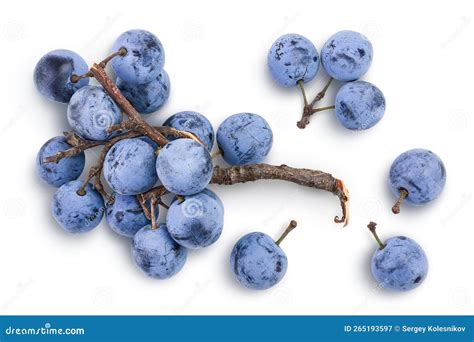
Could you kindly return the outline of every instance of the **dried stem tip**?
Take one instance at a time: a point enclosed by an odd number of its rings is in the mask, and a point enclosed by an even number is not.
[[[377,223],[371,221],[367,226],[373,235],[375,239],[379,245],[379,249],[381,250],[381,249],[385,248],[385,244],[381,241],[376,232],[376,229]]]
[[[280,237],[275,243],[279,246],[280,244],[293,229],[296,228],[297,224],[298,223],[294,220],[292,220],[287,227],[283,233]]]
[[[400,206],[403,202],[405,198],[409,195],[409,193],[406,189],[402,188],[400,188],[399,191],[400,194],[398,199],[397,201],[392,208],[392,212],[395,214],[399,214],[400,212]]]

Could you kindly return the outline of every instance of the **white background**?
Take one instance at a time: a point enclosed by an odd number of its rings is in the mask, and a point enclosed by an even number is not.
[[[2,3],[0,13],[1,104],[0,123],[0,266],[0,314],[472,314],[474,306],[473,243],[473,127],[473,2],[397,2],[392,6],[386,2],[352,1],[304,1],[174,2],[124,1],[28,2],[16,0]],[[343,229],[331,221],[340,211],[336,196],[279,182],[265,182],[227,187],[212,186],[225,203],[225,229],[219,241],[208,249],[190,252],[183,271],[167,282],[147,278],[132,264],[129,240],[115,236],[103,222],[96,230],[81,236],[67,234],[52,219],[49,208],[54,189],[41,183],[35,175],[34,162],[38,149],[48,139],[68,129],[65,105],[48,102],[36,92],[31,78],[36,61],[46,52],[60,47],[77,51],[91,64],[106,56],[116,36],[131,28],[144,28],[158,35],[166,50],[166,68],[172,81],[172,94],[165,107],[151,118],[157,124],[177,111],[194,110],[204,113],[216,126],[229,115],[246,110],[266,117],[274,132],[274,144],[267,162],[329,171],[346,182],[351,194],[351,224]],[[367,35],[374,46],[374,63],[364,79],[376,84],[384,93],[388,104],[384,119],[371,130],[353,133],[339,125],[332,111],[319,114],[304,131],[295,127],[302,108],[298,91],[279,88],[269,77],[265,57],[272,42],[282,34],[293,32],[308,36],[319,49],[331,33],[348,28]],[[241,235],[259,229],[277,238],[291,218],[300,224],[282,245],[289,259],[289,269],[282,283],[264,292],[247,291],[234,281],[228,262],[232,246]],[[448,175],[446,189],[437,201],[420,209],[404,207],[397,218],[389,211],[394,200],[387,186],[387,173],[393,159],[404,150],[418,147],[431,149],[444,160]],[[392,293],[378,289],[370,273],[370,259],[376,245],[365,225],[371,220],[378,222],[381,238],[404,234],[421,243],[430,261],[429,276],[420,288],[408,293]],[[328,78],[322,70],[307,88],[312,97]],[[338,84],[334,84],[323,104],[332,104]],[[87,154],[89,162],[97,156],[97,150]]]

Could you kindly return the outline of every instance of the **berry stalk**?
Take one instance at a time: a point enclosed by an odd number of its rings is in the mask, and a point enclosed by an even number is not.
[[[304,101],[304,105],[303,112],[301,119],[297,123],[297,128],[303,129],[310,123],[310,119],[309,119],[312,115],[321,110],[314,110],[314,105],[325,97],[327,91],[333,80],[333,78],[331,77],[321,91],[317,93],[314,99],[309,104],[306,95],[304,88],[303,81],[298,81],[298,84],[302,93]]]
[[[376,229],[377,223],[371,221],[367,226],[368,228],[371,232],[378,244],[380,250],[384,249],[386,245],[383,243],[376,232]]]
[[[405,199],[409,194],[409,193],[406,189],[402,188],[400,188],[399,191],[400,194],[398,199],[397,201],[392,208],[392,212],[395,214],[399,214],[400,212],[400,207],[403,202]]]
[[[297,222],[294,220],[292,220],[287,227],[283,233],[280,237],[275,243],[278,247],[281,243],[292,230],[297,227]]]

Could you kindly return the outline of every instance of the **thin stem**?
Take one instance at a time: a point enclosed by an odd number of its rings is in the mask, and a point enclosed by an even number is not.
[[[139,202],[145,215],[148,220],[152,220],[152,215],[146,204],[146,200],[150,200],[150,204],[152,199],[155,201],[155,205],[157,204],[162,206],[167,209],[169,209],[169,206],[162,201],[162,196],[166,195],[168,192],[165,187],[161,185],[151,189],[144,193],[137,196]]]
[[[305,103],[301,119],[297,122],[297,126],[301,129],[303,129],[309,124],[310,120],[310,116],[316,112],[314,108],[315,104],[325,97],[325,95],[327,90],[332,82],[333,78],[331,77],[326,84],[323,89],[319,92],[317,94],[313,100],[308,104],[306,97],[304,93]],[[302,85],[298,82],[299,85],[303,92],[303,90]]]
[[[409,194],[409,192],[404,188],[400,188],[399,191],[400,194],[398,199],[397,201],[392,208],[392,212],[395,214],[399,214],[400,212],[400,207],[404,200]]]
[[[311,115],[316,113],[319,112],[327,110],[334,109],[335,107],[333,104],[332,106],[328,106],[316,108],[311,110]]]
[[[105,68],[108,63],[109,62],[115,57],[120,56],[124,56],[127,54],[127,50],[123,47],[122,46],[119,50],[114,53],[113,53],[100,62],[99,65],[100,67]]]
[[[151,223],[151,227],[152,229],[156,229],[157,227],[156,217],[155,208],[157,201],[157,199],[154,195],[150,200],[150,207]]]
[[[280,244],[293,229],[296,228],[297,224],[298,223],[294,220],[292,220],[287,227],[283,233],[280,237],[275,243],[279,246]]]
[[[91,72],[87,72],[87,73],[80,75],[74,75],[76,74],[71,75],[70,80],[72,83],[76,83],[83,79],[93,77],[93,74]]]
[[[382,250],[386,245],[381,241],[376,232],[376,228],[377,224],[376,223],[371,221],[367,226],[371,232],[377,242],[379,246],[379,249]]]
[[[111,204],[114,202],[115,198],[107,193],[104,188],[101,181],[101,175],[103,167],[104,162],[107,154],[110,149],[116,141],[121,140],[120,136],[113,138],[105,143],[98,160],[97,165],[90,168],[88,175],[84,181],[82,186],[77,192],[78,195],[82,196],[86,193],[85,189],[92,178],[94,178],[94,187],[105,199],[107,203]]]
[[[322,90],[318,93],[317,94],[311,103],[311,107],[314,107],[314,105],[325,97],[327,91],[333,80],[333,79],[331,76],[330,78]]]
[[[303,80],[299,80],[297,83],[301,91],[304,101],[304,105],[305,107],[308,106],[308,102],[306,94],[304,87],[304,82]]]
[[[127,51],[126,49],[122,47],[116,52],[110,55],[100,62],[99,65],[103,68],[105,68],[108,63],[112,59],[117,56],[122,56],[126,55]],[[76,74],[71,75],[70,80],[72,83],[76,83],[85,78],[94,77],[93,73],[90,71],[82,75],[74,75]]]
[[[99,174],[97,174],[94,179],[94,187],[105,199],[106,204],[113,204],[115,201],[115,196],[113,195],[108,194],[105,190],[101,181],[101,175]]]
[[[89,171],[88,175],[87,176],[84,180],[82,186],[77,190],[77,194],[80,196],[82,196],[86,195],[86,191],[85,190],[91,179],[96,176],[97,171],[96,167],[92,167]]]
[[[141,194],[137,195],[137,198],[144,214],[147,219],[150,220],[151,220],[151,214],[146,204],[146,199],[144,195],[145,194]]]

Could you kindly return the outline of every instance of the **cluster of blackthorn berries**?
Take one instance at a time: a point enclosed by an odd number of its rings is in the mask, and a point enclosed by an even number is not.
[[[88,181],[79,180],[85,165],[85,156],[82,150],[60,159],[56,163],[48,162],[48,158],[74,149],[66,137],[54,137],[43,145],[37,155],[36,167],[39,177],[45,182],[58,188],[52,200],[52,214],[60,226],[70,233],[84,233],[96,228],[105,214],[109,228],[120,235],[133,238],[132,255],[136,265],[149,276],[160,279],[168,278],[179,272],[185,264],[188,249],[204,248],[214,243],[221,235],[224,219],[224,206],[218,195],[206,188],[212,179],[214,163],[211,154],[215,139],[223,159],[230,165],[243,165],[261,163],[271,150],[273,136],[270,126],[261,116],[250,113],[235,114],[223,121],[215,134],[212,125],[204,115],[191,111],[176,113],[163,122],[163,126],[194,134],[199,140],[166,136],[171,141],[161,148],[147,136],[118,139],[120,133],[110,128],[124,123],[120,109],[103,87],[89,84],[89,67],[77,53],[67,50],[54,50],[41,57],[34,70],[34,81],[40,93],[51,100],[67,103],[67,118],[74,134],[95,146],[117,139],[104,156],[102,170],[106,184],[113,192],[112,200],[104,200],[104,194]],[[346,82],[337,93],[335,108],[337,117],[344,127],[354,130],[366,129],[375,125],[384,116],[385,100],[381,91],[372,84],[358,80],[369,69],[373,54],[371,42],[361,34],[350,31],[341,31],[332,36],[324,46],[321,55],[322,65],[331,78]],[[117,77],[115,85],[143,117],[160,109],[169,97],[170,79],[164,68],[165,56],[163,46],[156,36],[145,30],[130,30],[119,36],[113,46],[112,67]],[[277,242],[264,233],[256,232],[245,235],[235,244],[230,257],[231,268],[239,282],[249,288],[266,289],[278,283],[284,276],[287,268],[287,257],[279,245],[288,233],[297,226],[293,220]],[[390,186],[399,198],[398,207],[403,199],[412,204],[423,204],[435,199],[441,192],[446,178],[445,169],[440,159],[430,151],[418,149],[405,152],[396,159],[390,171]],[[428,266],[425,254],[417,243],[405,237],[395,237],[382,244],[375,233],[375,224],[369,226],[380,243],[372,262],[373,274],[384,287],[405,290],[417,287],[426,276]],[[314,45],[302,35],[289,34],[279,38],[272,46],[268,55],[269,69],[276,82],[285,87],[300,86],[304,93],[303,84],[312,80],[320,69],[320,58]],[[146,203],[151,209],[151,218],[145,214],[139,197],[159,184],[174,195],[166,214],[166,223],[153,226],[160,211],[157,204]],[[314,105],[305,98],[306,107]]]

